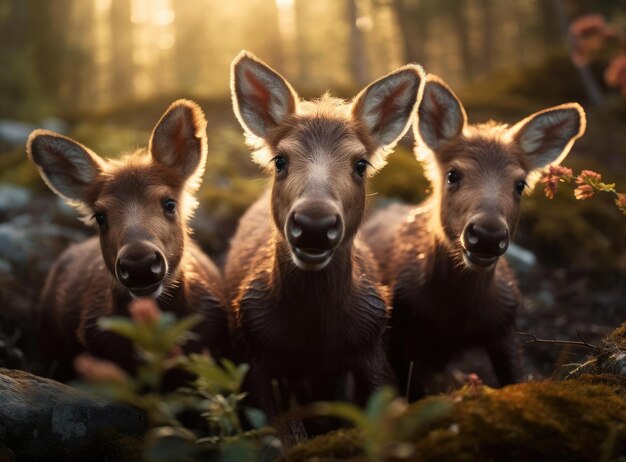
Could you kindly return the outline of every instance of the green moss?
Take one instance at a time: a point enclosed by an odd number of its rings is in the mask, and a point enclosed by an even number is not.
[[[450,414],[430,427],[420,429],[404,441],[412,445],[412,453],[407,460],[452,461],[506,460],[511,461],[542,460],[562,461],[581,460],[597,460],[604,454],[614,458],[626,450],[626,401],[623,396],[623,380],[603,377],[592,383],[589,379],[560,382],[532,382],[515,385],[496,390],[485,387],[465,388],[453,394],[455,405]],[[358,431],[344,431],[318,438],[295,447],[285,455],[285,460],[298,461],[325,459],[357,460],[362,457]],[[417,412],[422,403],[416,403],[409,408],[408,413]]]
[[[427,181],[423,176],[423,170],[421,165],[416,159],[411,149],[403,145],[398,145],[394,152],[388,157],[388,162],[383,171],[373,177],[368,187],[369,192],[388,198],[399,199],[411,203],[417,203],[426,198],[429,185]]]
[[[355,461],[365,460],[361,447],[363,442],[361,431],[354,429],[341,429],[313,439],[300,444],[288,451],[281,457],[280,461],[309,461],[314,460],[319,462],[323,461],[338,460],[350,460]]]

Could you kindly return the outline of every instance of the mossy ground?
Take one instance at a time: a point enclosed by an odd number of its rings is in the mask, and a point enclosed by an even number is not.
[[[444,398],[452,402],[451,410],[447,414],[400,441],[388,441],[389,449],[403,444],[403,459],[415,461],[530,461],[534,460],[565,461],[613,461],[626,457],[626,375],[605,373],[596,367],[596,373],[585,373],[572,380],[530,382],[494,389],[481,385],[468,385]],[[362,432],[358,428],[334,432],[300,444],[284,454],[284,461],[343,460],[359,461],[364,459]],[[602,349],[590,359],[604,358],[607,352],[626,347],[626,322],[604,341]],[[419,412],[428,402],[442,397],[428,397],[408,407],[405,418]],[[390,451],[390,460],[399,459],[397,451]]]
[[[435,425],[420,431],[405,441],[413,447],[407,454],[406,460],[449,461],[473,461],[496,460],[519,461],[540,460],[563,461],[588,460],[611,460],[626,455],[626,402],[623,382],[609,384],[605,376],[603,384],[588,383],[588,379],[559,382],[532,382],[509,386],[502,389],[483,387],[479,389],[462,389],[450,396],[455,402],[451,412]],[[339,431],[311,440],[285,453],[284,461],[335,460],[364,460],[360,430]],[[408,409],[410,414],[419,403]]]

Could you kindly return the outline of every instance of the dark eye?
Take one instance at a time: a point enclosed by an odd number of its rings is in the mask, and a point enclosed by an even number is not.
[[[516,189],[517,193],[521,195],[527,185],[527,184],[524,180],[520,181],[516,184]]]
[[[93,215],[93,217],[96,221],[99,226],[102,227],[106,221],[106,215],[102,213],[97,213]]]
[[[275,165],[276,171],[277,173],[282,171],[286,166],[287,165],[287,161],[285,157],[281,156],[276,156],[273,160]]]
[[[170,214],[174,214],[176,210],[176,204],[174,200],[172,199],[166,199],[163,203],[163,207],[166,212]]]
[[[458,183],[460,179],[460,174],[455,170],[450,170],[447,174],[446,178],[449,185],[452,185]]]
[[[356,163],[355,168],[356,173],[360,176],[363,177],[366,171],[367,167],[367,161],[362,159]]]

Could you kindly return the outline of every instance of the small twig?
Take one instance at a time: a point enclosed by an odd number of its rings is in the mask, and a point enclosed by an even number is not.
[[[530,340],[524,343],[524,346],[534,343],[562,344],[581,346],[587,347],[596,350],[600,350],[600,348],[586,341],[582,336],[579,330],[577,328],[577,334],[581,341],[566,340],[544,339],[537,338],[534,333],[529,333],[516,331],[515,334],[530,337]]]

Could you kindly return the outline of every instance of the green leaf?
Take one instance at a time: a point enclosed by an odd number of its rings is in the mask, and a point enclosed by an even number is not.
[[[369,420],[373,422],[376,422],[383,418],[391,402],[396,398],[397,394],[395,390],[391,387],[383,387],[372,395],[369,399],[366,406],[365,412]]]
[[[239,440],[225,447],[222,454],[222,462],[236,462],[255,461],[259,459],[254,446],[247,441],[243,440]]]
[[[416,409],[403,415],[398,423],[399,437],[407,436],[411,435],[424,426],[434,422],[444,417],[451,412],[454,406],[452,399],[448,397],[443,397],[439,398],[430,398],[420,403]]]
[[[259,429],[267,425],[267,421],[266,417],[264,413],[258,409],[254,408],[246,407],[243,411],[248,421],[254,429]]]
[[[319,415],[330,416],[341,418],[350,422],[357,427],[368,431],[370,427],[370,423],[365,413],[357,406],[353,404],[345,402],[321,402],[313,405],[312,408],[314,413]]]
[[[105,317],[98,320],[98,325],[104,330],[110,331],[129,339],[135,341],[139,339],[140,333],[137,326],[130,318],[119,316],[108,316],[110,317]]]

